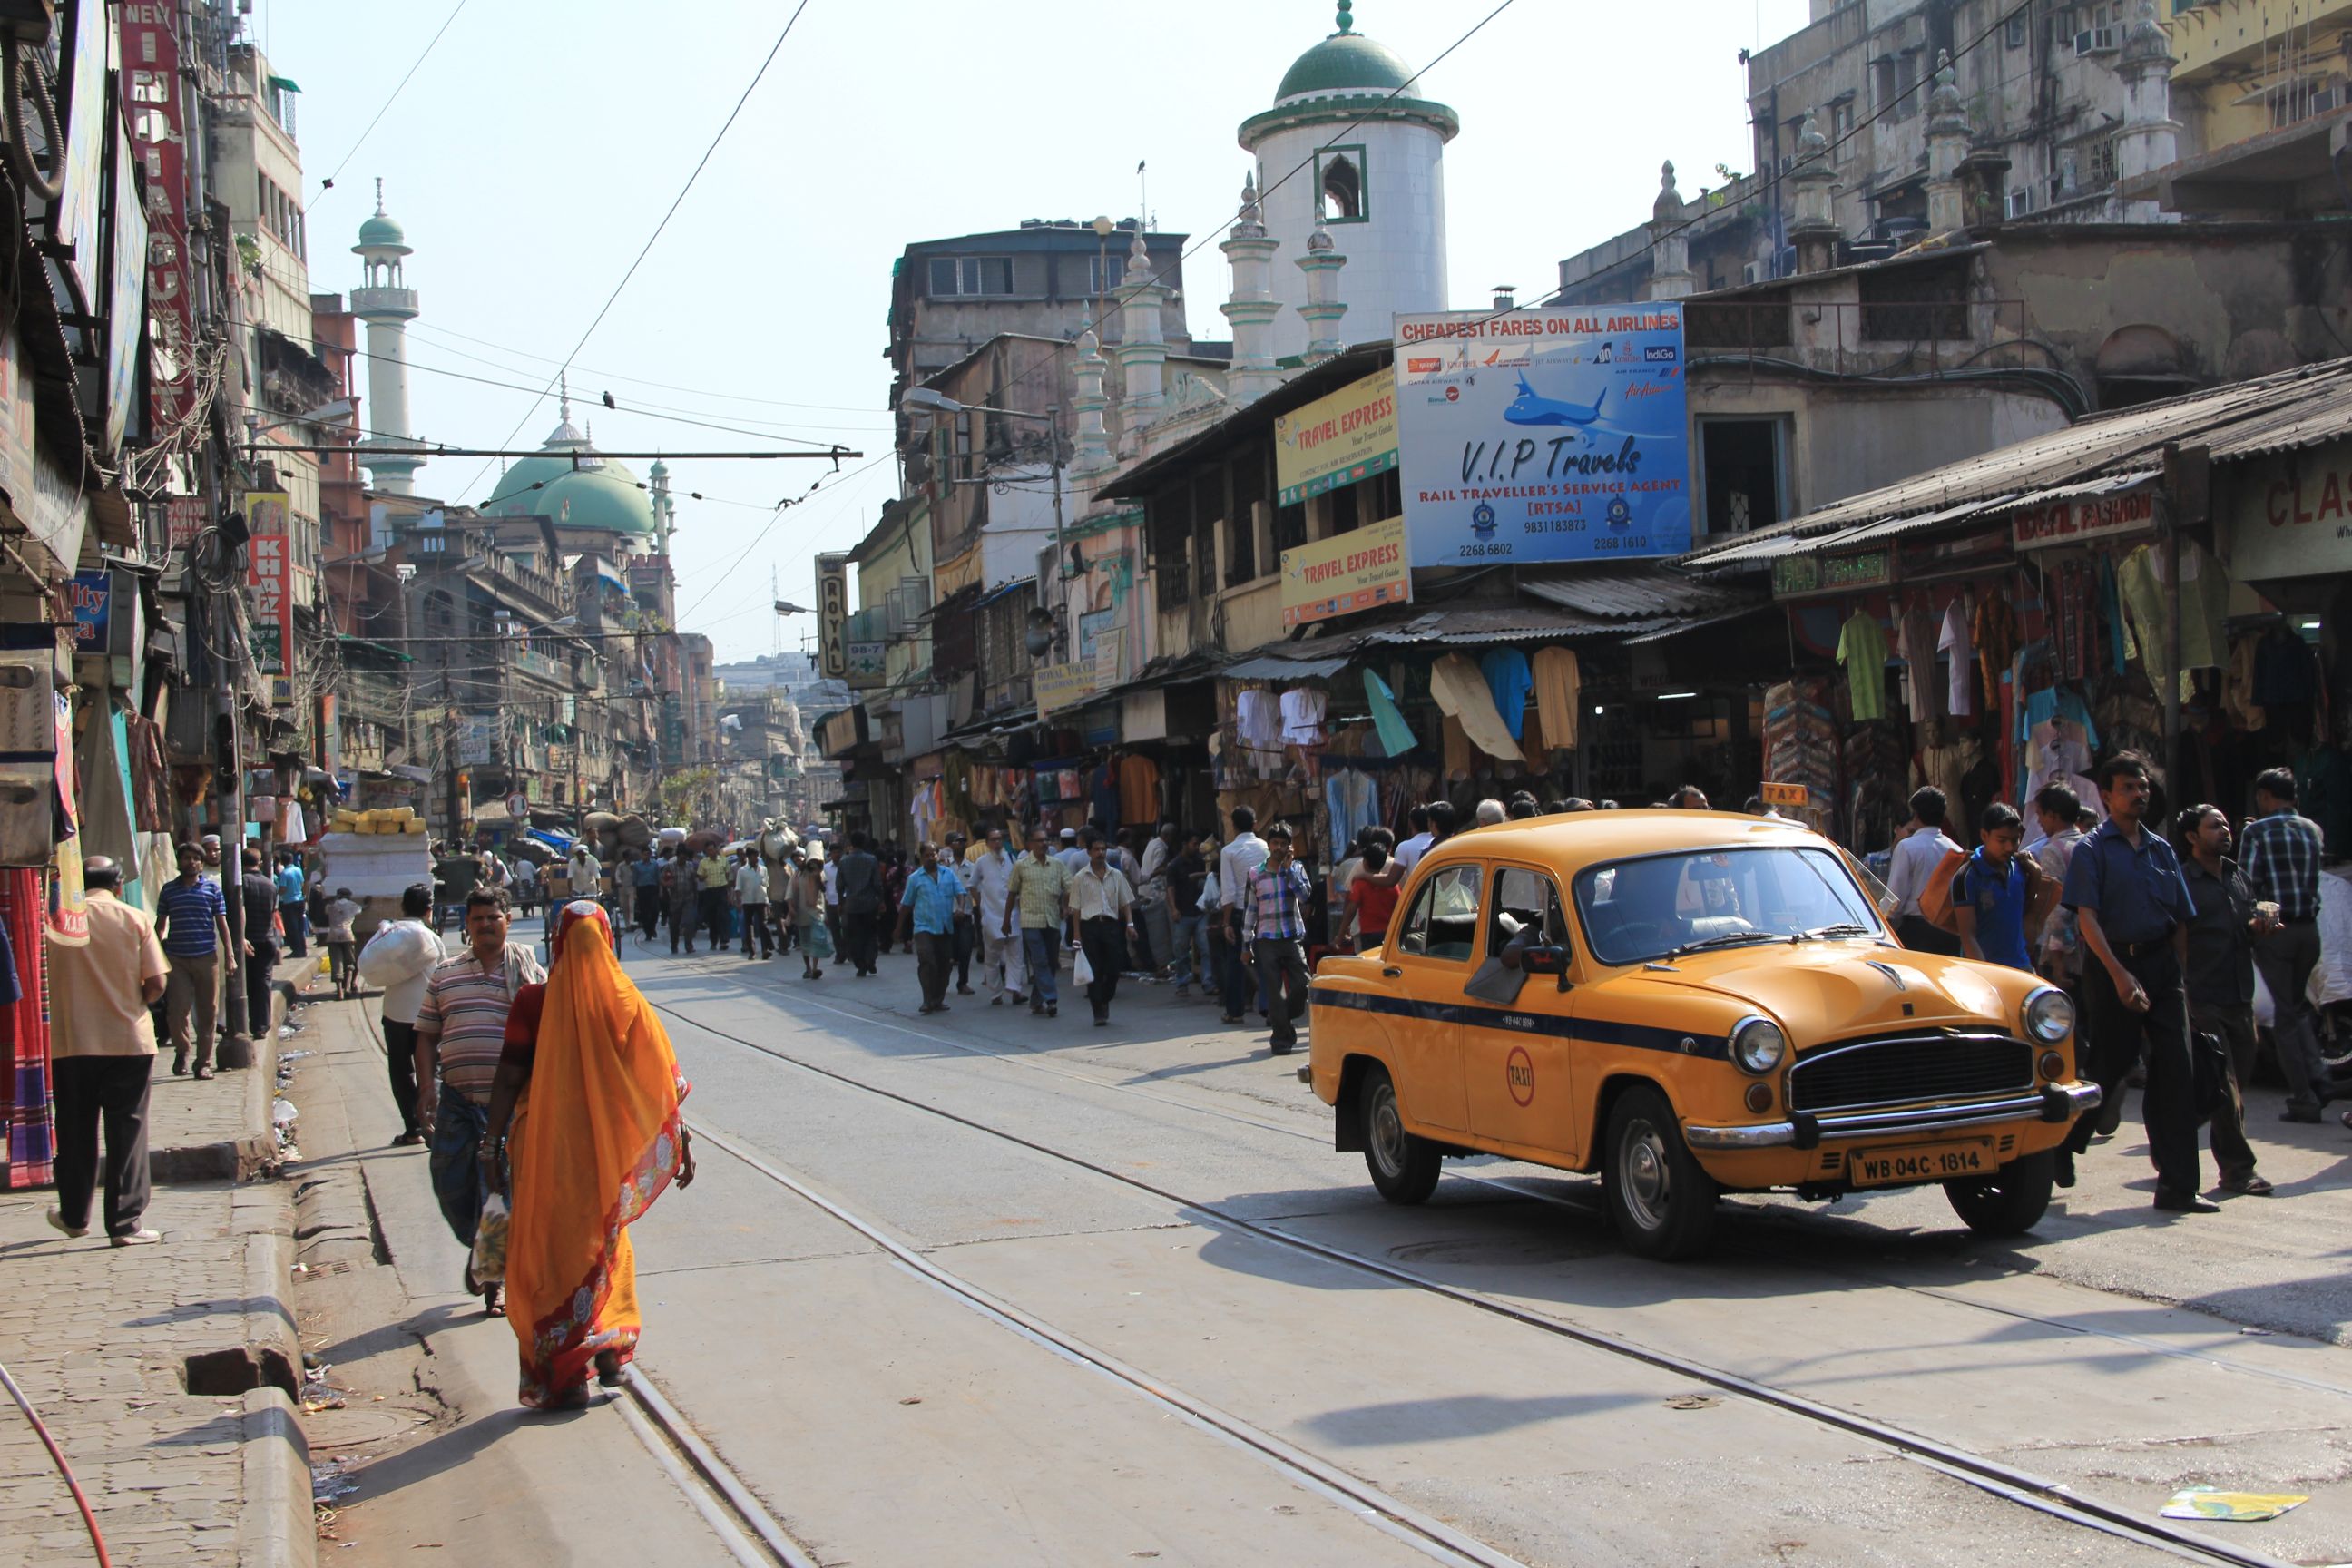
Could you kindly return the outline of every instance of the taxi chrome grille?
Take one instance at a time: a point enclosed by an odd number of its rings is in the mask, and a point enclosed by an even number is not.
[[[1834,1046],[1800,1058],[1789,1072],[1788,1098],[1791,1110],[1820,1113],[1933,1100],[1961,1100],[2031,1090],[2034,1085],[2035,1049],[2027,1042],[1993,1035],[1952,1036],[1925,1035]]]

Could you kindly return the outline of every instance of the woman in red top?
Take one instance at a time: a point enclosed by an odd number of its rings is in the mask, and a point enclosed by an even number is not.
[[[1366,874],[1381,872],[1389,858],[1387,849],[1376,841],[1364,847],[1361,870],[1349,884],[1342,931],[1352,920],[1358,931],[1354,948],[1360,952],[1383,945],[1399,894],[1397,884],[1375,885]]]

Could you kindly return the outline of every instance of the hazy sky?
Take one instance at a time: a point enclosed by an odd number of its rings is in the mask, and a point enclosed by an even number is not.
[[[786,597],[810,603],[814,553],[853,546],[893,489],[884,352],[891,264],[908,242],[1047,219],[1135,214],[1141,159],[1158,226],[1212,247],[1228,226],[1249,160],[1234,140],[1240,121],[1266,106],[1286,65],[1333,26],[1327,0],[1201,0],[1139,7],[1074,0],[812,0],[767,75],[635,276],[574,361],[574,409],[607,449],[756,450],[786,435],[845,444],[874,464],[769,521],[775,500],[805,490],[827,464],[677,460],[681,530],[676,546],[682,626],[712,636],[722,661],[771,651],[770,569]],[[313,289],[347,290],[359,279],[351,245],[379,176],[414,247],[406,279],[423,297],[410,337],[412,418],[418,437],[454,445],[536,447],[558,418],[534,390],[573,347],[671,202],[791,13],[790,0],[688,0],[665,7],[604,0],[471,0],[363,144],[360,138],[457,0],[356,8],[347,0],[259,0],[250,24],[278,74],[298,81]],[[1517,0],[1423,80],[1463,121],[1445,155],[1453,306],[1481,306],[1505,282],[1530,301],[1556,284],[1558,260],[1647,218],[1662,158],[1675,161],[1685,195],[1750,165],[1738,52],[1801,26],[1807,0],[1669,0],[1652,5]],[[1357,28],[1423,68],[1493,8],[1496,0],[1358,0]],[[1192,331],[1222,340],[1228,275],[1218,251],[1187,259]],[[439,459],[419,473],[420,493],[478,503],[493,481],[481,460]],[[784,647],[802,647],[807,616],[785,623]]]

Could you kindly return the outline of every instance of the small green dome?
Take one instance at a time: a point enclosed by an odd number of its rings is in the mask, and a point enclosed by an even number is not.
[[[389,216],[379,212],[363,222],[359,233],[359,244],[363,247],[394,247],[404,245],[404,234],[400,225]]]
[[[654,532],[653,510],[646,491],[625,466],[596,454],[566,421],[549,439],[541,454],[519,460],[501,477],[479,510],[490,516],[544,518],[560,528],[597,530],[621,535],[649,536]],[[581,453],[581,467],[574,468],[572,454]]]
[[[1390,48],[1352,31],[1350,6],[1343,3],[1338,17],[1339,29],[1300,56],[1283,78],[1276,94],[1277,103],[1303,94],[1359,90],[1392,92],[1405,88],[1414,79],[1411,68]]]

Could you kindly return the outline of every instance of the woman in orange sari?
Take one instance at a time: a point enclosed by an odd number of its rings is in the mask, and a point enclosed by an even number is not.
[[[679,1107],[689,1088],[656,1013],[618,965],[607,914],[600,905],[582,900],[566,905],[560,917],[548,981],[517,993],[491,1101],[482,1153],[494,1191],[511,1187],[511,1215],[506,1258],[506,1315],[520,1342],[522,1405],[557,1409],[585,1404],[590,1367],[610,1387],[634,1355],[640,1330],[632,1248],[625,1230],[671,1182],[689,1186],[695,1169]]]

